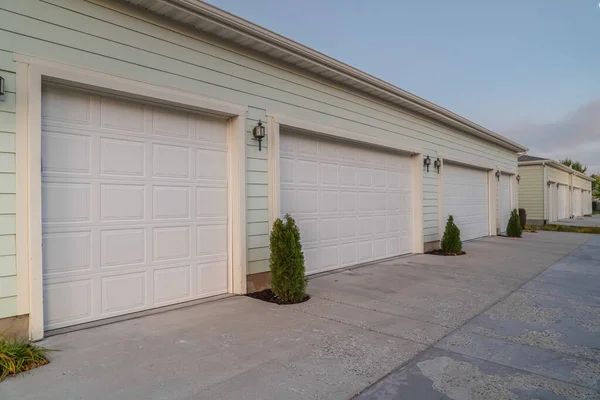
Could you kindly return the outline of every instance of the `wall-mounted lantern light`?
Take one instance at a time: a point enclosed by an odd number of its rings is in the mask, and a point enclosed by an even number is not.
[[[500,179],[501,174],[500,170],[498,170],[495,172],[495,176],[497,179],[498,182]]]
[[[254,126],[252,133],[255,140],[258,140],[259,146],[259,151],[261,151],[262,150],[261,143],[265,136],[265,127],[263,126],[261,121],[259,120],[258,124],[255,128]]]
[[[431,159],[429,155],[427,155],[424,160],[423,163],[423,164],[426,168],[427,172],[429,172],[429,168],[431,164]]]
[[[3,77],[0,77],[0,100],[3,100],[4,93],[4,89],[5,81]]]
[[[556,185],[557,189],[559,189],[559,185],[561,184],[557,183]]]
[[[521,179],[520,175],[518,175],[517,174],[516,179],[518,185]]]
[[[440,173],[441,163],[442,165],[440,158],[438,157],[434,162],[434,166],[436,169],[438,174]]]

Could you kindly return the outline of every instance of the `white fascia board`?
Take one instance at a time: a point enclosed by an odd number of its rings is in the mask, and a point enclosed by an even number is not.
[[[458,128],[466,133],[476,136],[517,153],[526,152],[527,148],[509,139],[446,109],[400,88],[292,40],[200,0],[151,0],[145,2],[145,8],[149,10],[154,9],[147,3],[152,2],[157,4],[168,5],[195,16],[208,20],[233,33],[246,36],[263,43],[271,49],[275,48],[285,53],[301,58],[311,64],[303,68],[308,69],[318,66],[326,69],[338,76],[342,76],[381,92],[392,96],[406,105],[413,111]],[[137,4],[134,0],[122,0],[130,3]],[[367,94],[374,95],[372,90]]]

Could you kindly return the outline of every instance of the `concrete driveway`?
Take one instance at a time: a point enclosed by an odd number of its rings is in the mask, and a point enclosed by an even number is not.
[[[578,328],[582,324],[589,324],[589,329],[598,329],[598,315],[586,314],[587,307],[598,307],[600,276],[597,272],[600,252],[596,243],[585,245],[596,252],[567,255],[587,242],[593,236],[548,232],[528,233],[522,240],[496,237],[465,243],[466,256],[456,257],[417,255],[315,278],[309,283],[310,302],[294,306],[276,306],[245,297],[235,297],[118,323],[47,338],[41,344],[62,351],[52,354],[52,364],[0,383],[0,399],[284,399],[350,398],[407,362],[407,369],[397,370],[361,396],[385,398],[399,394],[394,389],[415,367],[411,359],[434,362],[420,375],[408,398],[469,398],[462,387],[448,395],[446,375],[437,373],[440,367],[462,357],[473,365],[488,351],[497,353],[494,366],[526,344],[506,339],[511,334],[519,339],[520,318],[555,324],[554,302],[564,288],[580,284],[590,291],[586,298],[573,300],[578,310],[563,327],[548,326],[551,332]],[[575,388],[592,396],[599,394],[588,388],[597,369],[597,344],[586,335],[587,341],[567,343],[552,332],[538,340],[547,346],[575,349],[569,360],[585,360],[576,367],[589,366],[588,376],[579,381],[566,379],[564,371],[542,373],[552,353],[534,353],[520,363],[535,365],[533,374],[523,367],[522,376],[541,376],[557,388],[555,398],[571,393]],[[507,345],[488,348],[476,341],[490,330],[495,332],[497,325],[505,329],[489,337]],[[472,368],[459,371],[459,380],[469,387],[475,376]],[[526,285],[527,292],[515,291],[562,258],[542,281],[535,280]],[[573,271],[572,263],[563,260],[577,260],[590,271],[585,276]],[[475,344],[461,353],[456,350],[462,340]],[[539,298],[508,297],[512,292],[514,296],[551,296],[543,304]],[[500,301],[500,314],[490,314],[492,306]],[[524,384],[514,389],[524,394],[530,386]],[[566,279],[574,279],[572,284],[560,283]]]
[[[563,225],[573,226],[596,227],[600,227],[600,214],[594,214],[596,215],[588,216],[578,217],[571,219],[567,219],[559,220],[556,224]]]

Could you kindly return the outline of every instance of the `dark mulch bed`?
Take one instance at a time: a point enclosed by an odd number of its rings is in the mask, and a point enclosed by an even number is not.
[[[285,302],[280,299],[275,295],[271,289],[267,289],[262,291],[247,294],[247,296],[264,301],[281,305],[290,304],[297,304],[305,302],[309,300],[311,296],[307,295],[299,303]]]
[[[464,255],[467,253],[463,251],[459,254],[455,253],[447,253],[440,249],[438,250],[436,250],[428,252],[426,254],[442,256],[457,256]]]

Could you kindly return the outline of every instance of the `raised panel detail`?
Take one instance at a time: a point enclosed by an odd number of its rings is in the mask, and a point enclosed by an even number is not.
[[[105,221],[118,220],[140,220],[144,218],[144,186],[128,185],[117,185],[103,184],[100,189],[101,195],[101,219]]]
[[[45,324],[48,329],[67,323],[74,324],[84,322],[92,316],[92,281],[89,279],[59,283],[46,283],[44,290],[44,298],[53,300],[44,302],[44,314]]]
[[[205,226],[197,226],[197,243],[196,247],[198,256],[223,255],[227,254],[227,225],[209,225]]]
[[[174,178],[189,178],[190,170],[189,166],[190,160],[189,149],[181,146],[173,146],[158,144],[154,144],[153,149],[153,174],[155,177]]]
[[[218,294],[227,292],[227,267],[225,261],[198,265],[198,282],[199,292],[207,294]]]
[[[85,232],[49,233],[43,235],[43,271],[45,275],[61,273],[71,273],[79,271],[89,271],[91,267],[90,249],[91,245],[91,233],[87,231]]]
[[[101,127],[111,129],[135,133],[144,133],[144,106],[141,104],[113,98],[101,98]]]
[[[145,160],[145,152],[144,143],[135,141],[121,140],[105,138],[101,138],[100,146],[101,174],[106,175],[117,175],[141,177],[144,176]]]
[[[42,116],[44,122],[59,122],[67,124],[90,125],[90,105],[91,99],[89,95],[75,91],[54,88],[53,90],[43,90],[42,103]]]
[[[183,139],[188,139],[190,135],[190,119],[188,114],[170,109],[166,109],[154,108],[153,113],[153,134],[167,136]]]
[[[154,286],[155,304],[167,303],[181,301],[189,299],[191,295],[191,281],[190,266],[182,266],[178,267],[174,267],[158,269],[154,271]]]
[[[190,218],[190,187],[163,186],[153,186],[153,219],[185,219]]]
[[[61,172],[71,174],[86,174],[90,173],[90,137],[81,135],[75,135],[50,132],[42,134],[42,168],[43,172]]]
[[[190,257],[190,229],[187,225],[182,227],[154,228],[154,260],[169,260],[186,258]]]
[[[90,192],[91,188],[89,184],[61,183],[52,183],[48,182],[42,184],[42,195],[44,199],[42,209],[42,218],[44,223],[66,223],[85,222],[90,221]]]
[[[135,264],[139,264],[145,262],[146,246],[146,236],[145,229],[133,229],[129,230],[109,230],[101,232],[101,263],[102,267],[108,267]]]
[[[111,314],[117,312],[135,311],[146,306],[146,282],[144,273],[135,273],[133,274],[128,274],[106,277],[102,279],[102,314]]]
[[[218,151],[199,149],[196,152],[196,179],[225,180],[227,171],[227,154],[223,151]]]
[[[199,217],[227,217],[227,188],[208,188],[200,187],[196,189],[196,215]]]

